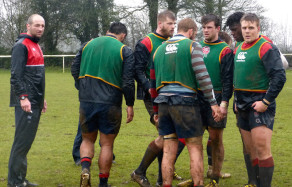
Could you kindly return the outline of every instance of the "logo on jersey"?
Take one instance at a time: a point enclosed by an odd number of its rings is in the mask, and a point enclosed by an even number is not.
[[[177,53],[177,45],[180,45],[177,43],[173,44],[168,44],[166,47],[166,53],[164,54],[168,54]]]
[[[206,57],[207,57],[207,56],[210,52],[210,47],[209,46],[205,46],[202,48],[203,56]]]
[[[235,61],[240,62],[245,62],[246,57],[244,56],[248,53],[246,52],[240,52],[237,56],[237,60]]]

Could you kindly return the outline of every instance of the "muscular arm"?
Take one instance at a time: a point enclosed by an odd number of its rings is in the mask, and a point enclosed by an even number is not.
[[[147,92],[149,91],[150,85],[149,81],[146,77],[145,71],[147,66],[149,62],[151,49],[151,44],[149,38],[145,38],[139,41],[138,42],[136,45],[134,54],[135,60],[135,78],[138,83],[142,85],[144,91]]]
[[[71,73],[75,81],[75,85],[76,89],[80,90],[79,89],[78,78],[79,77],[80,69],[82,54],[83,49],[84,47],[87,43],[87,42],[83,44],[82,45],[76,55],[72,63],[71,68]]]
[[[222,93],[222,101],[230,102],[229,101],[232,96],[233,90],[233,78],[234,60],[234,56],[232,50],[228,47],[223,50],[221,57],[221,79],[223,88]]]
[[[151,97],[154,113],[157,114],[158,112],[158,104],[154,102],[155,98],[159,95],[158,94],[156,90],[156,78],[155,74],[154,63],[151,64],[150,75],[150,84],[151,88],[150,89]]]
[[[278,95],[282,89],[285,83],[286,79],[285,71],[283,67],[282,61],[280,55],[280,53],[276,46],[272,45],[274,44],[265,43],[262,47],[260,52],[261,56],[261,60],[262,60],[267,73],[270,80],[269,88],[264,98],[265,99],[269,102],[273,102]]]
[[[26,88],[24,76],[25,67],[27,62],[28,52],[26,46],[20,43],[17,43],[13,48],[11,58],[11,87],[14,89],[16,96],[22,97],[20,96],[28,96],[28,94]]]
[[[129,47],[125,46],[122,50],[123,58],[123,65],[122,84],[122,88],[126,102],[127,107],[128,106],[132,106],[134,105],[135,95],[134,73],[134,66],[135,60],[132,51]]]

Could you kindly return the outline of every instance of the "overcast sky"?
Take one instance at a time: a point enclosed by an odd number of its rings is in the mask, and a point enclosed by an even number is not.
[[[257,0],[262,6],[266,8],[267,12],[265,13],[265,17],[266,16],[277,22],[288,24],[292,27],[292,0]],[[143,3],[143,0],[115,0],[115,2],[119,5],[130,5],[132,6]]]

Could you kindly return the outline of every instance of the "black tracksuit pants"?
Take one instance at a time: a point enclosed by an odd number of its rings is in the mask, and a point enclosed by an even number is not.
[[[15,134],[10,156],[8,168],[8,185],[15,186],[13,185],[18,185],[23,183],[26,177],[27,169],[27,155],[35,138],[38,127],[39,122],[42,109],[38,108],[32,106],[32,113],[28,113],[23,111],[20,106],[15,106]]]

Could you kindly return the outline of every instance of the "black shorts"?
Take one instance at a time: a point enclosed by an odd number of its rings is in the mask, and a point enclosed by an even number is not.
[[[159,105],[159,113],[158,111],[159,117],[159,126],[158,124],[159,135],[167,135],[175,133],[177,134],[178,138],[187,138],[198,137],[203,135],[203,128],[200,114],[200,110],[198,106],[186,105],[170,105],[163,103]]]
[[[79,117],[81,128],[82,133],[87,133],[94,132],[99,130],[101,132],[105,134],[118,134],[121,124],[122,114],[121,107],[113,105],[97,103],[85,102],[80,102],[80,117]]]
[[[203,126],[205,126],[207,130],[208,127],[217,128],[221,129],[226,128],[227,118],[225,118],[222,120],[218,122],[215,121],[212,115],[212,111],[211,106],[209,103],[210,102],[205,101],[204,96],[198,94],[199,96],[200,110],[202,118]],[[221,101],[221,93],[217,93],[215,94],[217,102],[219,105]]]
[[[237,119],[239,127],[240,128],[247,131],[251,131],[253,128],[264,125],[268,128],[272,130],[273,130],[274,119],[275,115],[275,105],[273,106],[269,106],[267,110],[264,112],[263,113],[257,112],[252,108],[244,110],[242,110],[238,109],[238,117]]]

